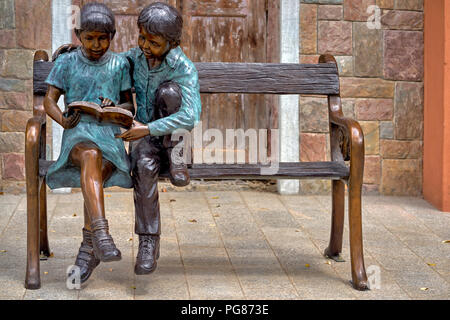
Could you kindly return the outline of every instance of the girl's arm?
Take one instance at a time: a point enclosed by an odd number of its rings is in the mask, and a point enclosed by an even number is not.
[[[80,115],[77,111],[72,115],[68,117],[64,117],[62,113],[57,104],[57,102],[62,94],[61,90],[53,86],[49,85],[44,101],[44,107],[47,114],[54,120],[58,123],[65,129],[69,129],[75,127],[78,123],[80,119]]]

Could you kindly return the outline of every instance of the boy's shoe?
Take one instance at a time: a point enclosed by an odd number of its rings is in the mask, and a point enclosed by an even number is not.
[[[183,161],[182,155],[173,155],[173,148],[167,148],[168,157],[169,161],[169,177],[172,184],[179,187],[187,186],[190,182],[190,178],[187,166]]]
[[[109,233],[108,221],[105,219],[99,219],[91,222],[92,238],[93,250],[96,258],[103,262],[108,262],[121,260],[121,253],[116,247],[112,238]]]
[[[159,259],[160,243],[160,235],[139,235],[139,248],[136,260],[135,269],[135,274],[140,275],[150,274],[156,269],[157,265],[157,259]]]
[[[87,230],[88,229],[83,228],[83,240],[79,249],[79,251],[74,264],[80,268],[80,282],[83,283],[87,281],[91,275],[96,266],[99,266],[100,260],[96,258],[93,250],[92,241],[92,235],[91,231]],[[72,270],[72,272],[68,274],[69,277],[76,271]]]

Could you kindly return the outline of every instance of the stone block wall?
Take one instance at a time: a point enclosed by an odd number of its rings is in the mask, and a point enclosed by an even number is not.
[[[424,74],[423,53],[423,0],[301,0],[300,17],[300,61],[306,63],[317,63],[319,55],[327,53],[334,55],[339,65],[341,80],[341,93],[345,115],[357,119],[360,123],[365,135],[365,160],[364,191],[368,193],[380,193],[390,195],[420,195],[422,191],[423,110],[423,78]],[[328,116],[326,99],[317,97],[301,97],[300,102],[301,159],[307,161],[320,161],[329,159]],[[313,193],[330,190],[330,182],[302,181],[302,193]],[[368,6],[378,5],[381,26],[378,30],[369,28],[367,22],[376,12],[368,10]]]
[[[0,5],[0,192],[23,192],[25,188],[24,147],[26,121],[32,116],[32,63],[35,50],[40,48],[51,52],[51,24],[52,20],[51,13],[51,0],[1,0]]]

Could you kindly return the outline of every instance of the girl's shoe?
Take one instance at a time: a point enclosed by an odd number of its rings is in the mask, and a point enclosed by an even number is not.
[[[96,258],[103,262],[117,261],[121,260],[121,253],[116,247],[112,238],[109,233],[108,221],[105,219],[99,219],[91,222],[92,238],[93,250]]]
[[[92,235],[91,231],[87,230],[88,229],[83,228],[83,240],[79,249],[78,254],[76,258],[75,264],[80,270],[80,282],[83,283],[87,281],[91,275],[96,266],[100,263],[100,260],[96,258],[93,250],[92,239]],[[70,277],[75,271],[73,270],[68,276]]]

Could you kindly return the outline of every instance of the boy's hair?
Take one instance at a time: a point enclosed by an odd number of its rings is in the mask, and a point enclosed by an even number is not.
[[[170,42],[179,46],[182,33],[183,21],[181,14],[176,8],[161,2],[155,2],[144,8],[141,12],[138,19],[138,26],[144,28],[148,33],[161,36]]]
[[[80,29],[75,30],[79,33],[82,31],[98,31],[108,33],[114,36],[116,32],[115,23],[115,18],[113,12],[105,5],[101,3],[93,2],[92,3],[88,3],[82,7],[80,15]]]

